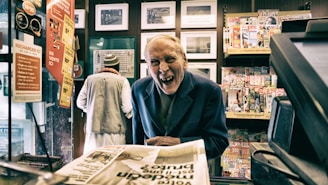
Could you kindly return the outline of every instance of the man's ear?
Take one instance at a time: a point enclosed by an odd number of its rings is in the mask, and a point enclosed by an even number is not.
[[[183,66],[184,64],[184,69],[187,69],[188,67],[188,61],[185,55],[184,56],[184,62]]]

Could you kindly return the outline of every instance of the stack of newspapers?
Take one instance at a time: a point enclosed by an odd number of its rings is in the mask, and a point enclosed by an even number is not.
[[[125,185],[136,184],[141,185],[145,184],[149,185],[154,184],[185,185],[208,185],[210,184],[207,160],[205,151],[204,140],[197,140],[173,146],[154,146],[132,145],[112,145],[98,148],[74,160],[57,171],[56,174],[68,176],[68,180],[63,183],[68,184],[92,184]]]

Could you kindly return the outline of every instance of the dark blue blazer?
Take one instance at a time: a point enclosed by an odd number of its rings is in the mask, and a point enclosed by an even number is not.
[[[177,92],[172,111],[172,117],[166,122],[168,123],[166,131],[160,120],[159,111],[156,104],[159,104],[159,95],[154,82],[151,77],[147,77],[137,80],[132,86],[132,95],[133,115],[132,119],[133,137],[133,144],[144,144],[145,140],[146,139],[157,136],[164,136],[179,137],[181,142],[185,142],[200,139],[204,140],[206,152],[208,159],[214,158],[220,156],[229,144],[228,139],[228,133],[226,125],[225,111],[220,87],[215,83],[201,76],[185,71],[185,75],[182,83]]]

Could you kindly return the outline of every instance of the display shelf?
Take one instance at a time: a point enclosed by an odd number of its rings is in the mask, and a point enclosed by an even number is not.
[[[269,55],[271,52],[270,48],[228,48],[226,52],[224,52],[224,57],[227,58],[234,55]]]
[[[270,113],[257,113],[241,112],[226,112],[226,118],[229,119],[251,119],[266,120],[270,120]]]
[[[269,45],[271,36],[278,33],[281,33],[281,23],[284,21],[289,20],[306,19],[311,18],[311,11],[307,10],[293,11],[280,11],[277,9],[260,9],[256,12],[230,13],[224,13],[223,43],[224,57],[227,58],[231,55],[246,55],[250,54],[254,55],[256,54],[261,55],[266,54],[270,54],[271,52]]]

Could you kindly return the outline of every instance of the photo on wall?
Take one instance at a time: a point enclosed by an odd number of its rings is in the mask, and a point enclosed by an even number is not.
[[[75,29],[81,29],[85,28],[85,10],[83,9],[75,9],[74,13],[74,17]]]
[[[98,31],[107,31],[124,30],[128,30],[128,18],[129,4],[127,3],[122,3],[120,4],[97,4],[95,7],[95,30]]]
[[[148,29],[164,29],[175,28],[176,10],[176,2],[174,1],[164,1],[162,2],[143,2],[141,5],[141,29],[145,30]]]
[[[103,68],[104,68],[104,59],[108,54],[112,54],[118,57],[120,63],[119,67],[119,71],[121,75],[127,78],[133,78],[134,76],[134,50],[132,49],[102,49],[100,50],[94,50],[93,53],[94,58],[93,59],[93,73],[97,73],[99,71]]]
[[[215,59],[217,55],[217,40],[217,36],[216,31],[199,31],[195,32],[181,32],[181,43],[186,53],[188,59]]]
[[[205,0],[201,1],[182,1],[181,4],[181,28],[208,28],[217,27],[217,1],[215,0]]]

